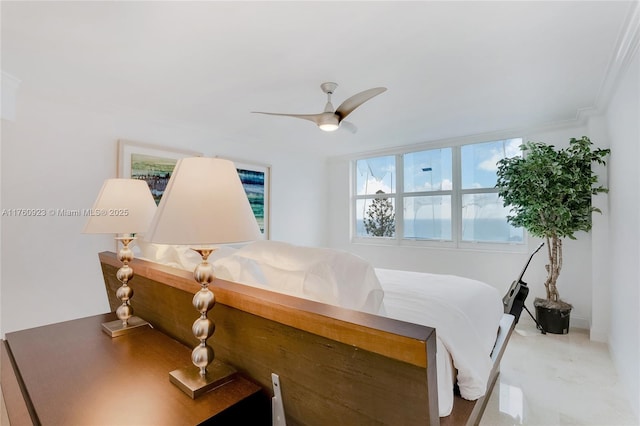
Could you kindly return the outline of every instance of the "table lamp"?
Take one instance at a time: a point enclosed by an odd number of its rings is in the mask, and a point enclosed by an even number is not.
[[[131,179],[108,179],[104,183],[90,213],[89,218],[82,233],[103,233],[116,234],[116,240],[123,244],[117,255],[122,265],[115,275],[122,285],[116,292],[116,296],[123,303],[115,310],[118,320],[102,323],[103,331],[112,337],[120,336],[143,326],[149,323],[138,317],[133,316],[133,309],[130,304],[130,300],[133,296],[133,290],[128,284],[133,276],[133,270],[129,265],[134,256],[129,244],[136,238],[135,234],[144,233],[150,224],[156,209],[156,205],[147,183],[143,180]]]
[[[200,395],[233,379],[235,369],[214,359],[214,349],[207,344],[207,339],[213,335],[216,324],[206,316],[215,304],[215,297],[208,287],[215,277],[212,265],[207,260],[217,244],[244,242],[260,239],[261,235],[254,215],[234,164],[230,161],[218,158],[194,157],[178,160],[147,234],[147,240],[154,243],[181,245],[186,245],[201,255],[202,261],[194,270],[194,278],[202,288],[193,296],[193,305],[200,315],[193,324],[192,331],[200,343],[192,351],[192,362],[197,368],[191,366],[170,372],[170,381],[194,399]]]

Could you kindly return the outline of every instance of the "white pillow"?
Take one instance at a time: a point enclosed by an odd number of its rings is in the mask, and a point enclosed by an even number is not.
[[[213,262],[214,272],[217,278],[225,280],[254,286],[263,287],[267,287],[267,281],[261,269],[255,261],[233,254],[229,256],[221,257]]]
[[[287,243],[265,240],[252,243],[238,250],[234,256],[250,259],[256,263],[251,266],[260,268],[268,286],[274,290],[348,308],[377,314],[381,306],[384,293],[372,266],[363,259],[347,252],[333,249],[304,247],[296,246]]]

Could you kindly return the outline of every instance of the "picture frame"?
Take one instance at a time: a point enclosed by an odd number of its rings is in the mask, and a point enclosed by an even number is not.
[[[270,239],[270,181],[271,167],[270,165],[247,162],[240,160],[228,159],[234,162],[239,176],[246,193],[262,234],[265,239]]]
[[[167,183],[176,164],[179,159],[188,157],[201,156],[203,154],[198,152],[124,140],[118,140],[118,151],[117,174],[119,178],[134,178],[144,180],[148,183],[156,204],[159,204],[161,198]]]
[[[182,158],[204,156],[199,152],[174,148],[120,139],[117,143],[118,152],[117,161],[117,176],[121,178],[135,178],[147,181],[155,201],[159,204],[162,195],[177,161]],[[255,163],[229,158],[235,165],[262,234],[265,239],[270,239],[270,193],[271,165]]]

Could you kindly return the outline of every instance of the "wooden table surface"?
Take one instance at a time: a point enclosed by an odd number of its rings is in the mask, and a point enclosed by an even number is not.
[[[101,331],[101,323],[115,319],[115,314],[105,314],[6,334],[6,341],[28,393],[25,399],[32,404],[32,416],[38,416],[34,424],[57,425],[197,425],[239,402],[259,392],[261,387],[240,376],[232,382],[193,400],[169,382],[169,371],[191,364],[190,349],[149,326],[127,335],[111,338]]]

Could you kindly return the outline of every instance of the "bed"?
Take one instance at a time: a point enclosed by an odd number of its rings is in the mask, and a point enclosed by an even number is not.
[[[446,424],[477,423],[499,370],[499,361],[513,326],[513,316],[503,314],[501,298],[496,290],[484,283],[458,277],[374,268],[362,259],[341,251],[294,246],[270,241],[260,241],[238,249],[223,247],[209,259],[215,266],[218,279],[212,288],[220,301],[221,287],[250,296],[252,308],[244,312],[295,330],[328,340],[322,347],[345,352],[331,354],[331,375],[317,365],[326,354],[315,354],[318,346],[300,347],[291,375],[304,373],[305,380],[297,380],[284,374],[283,391],[288,384],[297,392],[283,395],[288,424],[327,424],[330,420],[348,424]],[[142,244],[138,256],[152,259],[154,263],[138,260],[144,267],[134,266],[137,276],[132,284],[137,291],[132,303],[138,314],[157,316],[146,295],[147,279],[151,278],[154,286],[161,284],[192,292],[197,291],[197,284],[189,281],[189,273],[199,261],[198,256],[184,249]],[[266,372],[284,366],[273,356],[284,347],[276,344],[264,357],[270,360],[236,360],[238,348],[227,347],[222,354],[261,383],[268,393],[271,387]],[[189,314],[189,302],[185,301],[178,327],[159,317],[159,326],[187,344],[194,345],[188,329],[195,313]],[[118,288],[111,269],[118,265],[100,254],[107,288]],[[324,390],[311,391],[308,384],[323,380],[332,377],[332,383]],[[213,338],[214,344],[225,346],[232,337],[217,331]],[[169,272],[183,276],[177,288],[175,277],[165,276]],[[108,293],[112,308],[118,304],[111,289]],[[269,325],[268,337],[261,335],[259,339],[271,339],[275,325]],[[243,310],[247,302],[242,303],[227,307]],[[362,356],[366,357],[368,362],[352,362]],[[233,317],[228,312],[216,322]],[[327,418],[328,412],[333,412],[334,419]],[[232,302],[243,299],[236,294]]]

